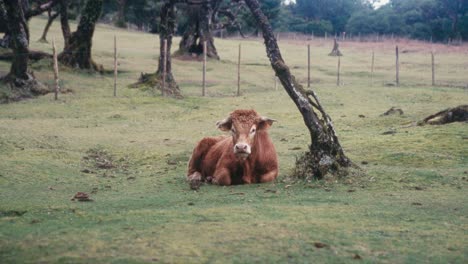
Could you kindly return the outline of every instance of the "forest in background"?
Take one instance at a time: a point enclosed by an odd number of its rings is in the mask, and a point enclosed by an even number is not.
[[[297,0],[288,2],[283,0],[260,0],[263,10],[270,20],[275,31],[286,32],[295,32],[317,36],[334,35],[342,35],[344,31],[348,36],[387,35],[442,42],[453,40],[468,40],[468,0],[390,0],[387,4],[375,9],[372,0]],[[101,20],[122,27],[132,26],[144,31],[158,32],[160,6],[165,1],[145,0],[128,1],[124,0],[105,0]],[[245,35],[258,33],[258,27],[242,1],[216,0],[211,0],[213,6],[221,6],[220,10],[232,11],[241,29]],[[180,5],[178,9],[179,17],[176,34],[181,35],[188,26],[187,5]],[[237,34],[238,28],[231,23],[221,23],[218,29],[226,29],[228,34]],[[221,11],[214,20],[227,20],[226,16],[221,16]],[[84,0],[74,0],[77,7],[84,5]]]

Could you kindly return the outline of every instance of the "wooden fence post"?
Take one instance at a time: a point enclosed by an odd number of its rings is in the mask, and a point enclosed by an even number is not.
[[[206,59],[207,53],[207,43],[205,40],[203,43],[203,68],[202,85],[202,96],[205,96],[206,90]]]
[[[372,87],[374,82],[373,81],[374,70],[374,66],[375,56],[374,51],[372,51],[372,55],[371,68],[371,85]]]
[[[58,100],[58,93],[60,89],[59,84],[58,68],[57,53],[55,43],[55,39],[54,37],[52,42],[53,46],[53,54],[54,72],[55,85],[54,94],[54,100]]]
[[[163,54],[164,52],[163,59],[163,66],[162,83],[161,92],[162,96],[165,96],[165,85],[166,81],[167,65],[167,39],[164,39],[163,42]]]
[[[239,42],[239,49],[238,53],[239,51],[238,58],[238,70],[237,68],[238,72],[237,89],[237,96],[240,96],[240,79],[241,81],[240,72],[241,56],[241,45]]]
[[[341,65],[340,56],[338,56],[338,60],[337,73],[337,86],[340,86],[340,69]]]
[[[116,97],[117,95],[117,50],[116,41],[116,37],[114,34],[114,87],[113,96]]]
[[[396,86],[399,86],[400,85],[399,78],[399,49],[397,44],[396,49]]]
[[[435,86],[435,62],[434,51],[431,51],[431,57],[432,73],[432,86]]]
[[[307,87],[310,87],[310,44],[308,44],[308,82]]]

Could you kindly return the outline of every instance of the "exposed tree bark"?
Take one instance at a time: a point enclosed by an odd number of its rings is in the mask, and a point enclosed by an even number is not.
[[[237,20],[237,15],[241,9],[244,6],[243,1],[235,0],[231,1],[213,0],[186,0],[184,1],[178,1],[188,4],[187,13],[189,25],[183,35],[179,45],[179,49],[176,53],[177,56],[199,57],[203,54],[203,42],[207,41],[207,57],[220,60],[214,43],[213,30],[218,29],[223,29],[229,26],[233,26],[237,28],[243,38],[244,36],[242,32],[240,24]],[[221,23],[219,17],[223,17],[227,18],[227,22]]]
[[[321,105],[316,94],[313,90],[305,91],[301,85],[296,80],[283,60],[271,27],[268,20],[261,10],[257,0],[245,0],[257,23],[262,30],[266,47],[267,55],[276,74],[287,92],[298,108],[309,131],[311,138],[311,144],[307,153],[296,161],[296,176],[307,179],[314,178],[322,178],[329,173],[339,173],[346,172],[345,168],[352,165],[350,159],[345,155],[337,137],[330,117]]]
[[[92,44],[92,40],[96,23],[101,13],[103,0],[88,0],[81,16],[77,30],[71,34],[64,50],[59,54],[58,59],[62,64],[75,68],[94,70],[102,72],[103,70],[101,65],[98,65],[93,61],[91,53]]]
[[[60,10],[59,8],[60,16],[61,28],[64,40],[64,50],[68,48],[68,44],[70,39],[71,33],[71,32],[68,20],[68,9],[67,11],[68,5],[68,0],[60,0]]]
[[[166,74],[164,94],[176,97],[182,97],[178,86],[172,72],[171,54],[172,40],[175,30],[176,24],[176,20],[175,1],[170,0],[161,7],[160,42],[160,56],[156,73],[144,74],[143,73],[137,83],[130,86],[133,87],[155,87],[162,90],[162,81],[164,62],[166,60]],[[167,39],[167,53],[164,52],[164,40]]]
[[[22,98],[31,97],[38,94],[43,94],[48,92],[43,85],[36,80],[33,74],[28,71],[29,43],[29,35],[27,22],[25,17],[24,10],[21,6],[21,0],[13,0],[4,2],[7,18],[7,26],[11,36],[10,42],[13,53],[12,63],[9,73],[0,80],[11,89],[11,93],[9,96],[0,98],[0,101],[18,100]]]
[[[214,44],[214,40],[211,29],[213,13],[213,4],[216,4],[217,0],[212,1],[207,1],[200,4],[191,4],[189,1],[189,7],[187,11],[189,23],[188,29],[184,33],[177,52],[177,55],[190,55],[195,54],[198,56],[203,54],[203,42],[207,41],[207,57],[217,59],[219,58],[216,48]]]
[[[48,43],[47,38],[47,34],[54,20],[58,17],[59,13],[60,12],[57,12],[53,14],[51,10],[49,10],[48,13],[48,20],[44,29],[41,38],[37,41],[39,42],[43,42]]]
[[[434,114],[427,117],[418,123],[418,125],[430,124],[431,125],[440,125],[455,122],[468,122],[468,105],[461,105],[456,107],[447,109]]]

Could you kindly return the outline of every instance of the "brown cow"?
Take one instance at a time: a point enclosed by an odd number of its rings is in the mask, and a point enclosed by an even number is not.
[[[205,137],[201,140],[194,149],[192,156],[189,162],[187,177],[190,183],[192,189],[197,189],[201,182],[206,181],[221,185],[260,183],[273,181],[278,176],[278,166],[277,155],[273,144],[268,134],[268,129],[275,120],[268,118],[259,116],[255,110],[236,110],[225,119],[216,123],[217,127],[223,131],[230,131],[232,136]]]

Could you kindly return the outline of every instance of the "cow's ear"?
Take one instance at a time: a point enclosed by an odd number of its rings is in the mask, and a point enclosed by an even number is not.
[[[217,128],[221,130],[222,131],[230,131],[231,129],[232,123],[232,119],[229,117],[225,119],[217,122],[216,124]]]
[[[277,120],[266,117],[260,117],[259,121],[258,122],[257,128],[258,130],[267,129],[271,126],[272,126],[273,122],[276,122]]]

